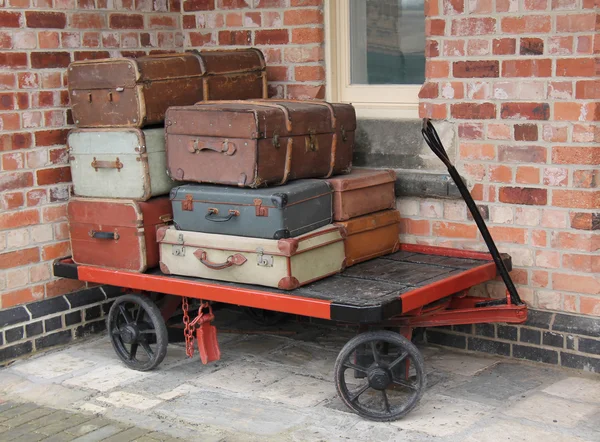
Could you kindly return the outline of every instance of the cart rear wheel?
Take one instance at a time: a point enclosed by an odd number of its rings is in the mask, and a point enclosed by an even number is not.
[[[417,405],[423,394],[426,383],[423,358],[418,349],[408,340],[399,334],[391,331],[374,331],[360,334],[352,339],[343,347],[335,363],[335,382],[338,393],[346,405],[360,415],[373,421],[389,421],[398,419],[406,415]]]
[[[128,294],[117,298],[111,307],[108,317],[108,330],[112,345],[119,358],[130,368],[141,371],[148,371],[158,366],[163,360],[167,352],[168,336],[166,325],[157,306],[149,298],[135,294]]]

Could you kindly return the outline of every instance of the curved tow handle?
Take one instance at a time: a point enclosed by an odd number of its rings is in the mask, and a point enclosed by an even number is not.
[[[240,216],[240,212],[236,210],[230,210],[228,211],[229,215],[225,216],[218,216],[219,210],[214,208],[210,208],[209,207],[208,212],[205,216],[205,219],[212,222],[225,222],[230,220],[234,217]]]
[[[242,254],[236,254],[228,256],[226,261],[223,263],[215,263],[208,260],[206,250],[198,249],[194,252],[194,256],[203,264],[207,267],[214,270],[221,270],[233,266],[240,266],[244,264],[247,260]]]
[[[98,239],[118,240],[119,239],[119,235],[117,232],[99,231],[94,230],[90,230],[89,235],[90,237]]]

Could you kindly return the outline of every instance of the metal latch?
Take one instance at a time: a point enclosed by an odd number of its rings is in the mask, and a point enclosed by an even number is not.
[[[193,195],[189,194],[185,194],[185,199],[181,201],[182,209],[182,211],[193,211]]]
[[[269,267],[273,267],[274,257],[271,255],[264,255],[264,251],[262,248],[258,248],[257,250],[256,248],[257,258],[257,264],[258,266]]]
[[[305,152],[310,152],[308,151],[314,152],[318,150],[318,141],[314,130],[310,130],[308,135],[305,139]]]
[[[181,245],[172,245],[172,255],[177,256],[185,256],[184,238],[183,234],[181,233],[180,233],[177,238],[177,243]]]
[[[260,217],[267,217],[268,215],[268,207],[263,207],[262,204],[262,200],[260,199],[254,199],[253,201],[255,208],[255,216]]]

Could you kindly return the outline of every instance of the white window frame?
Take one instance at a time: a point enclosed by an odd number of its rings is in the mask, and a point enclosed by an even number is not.
[[[328,101],[352,103],[356,109],[358,116],[366,118],[418,118],[418,107],[419,103],[418,94],[422,85],[352,85],[350,79],[350,15],[349,0],[326,0],[325,9],[326,45],[325,51],[326,65],[326,79],[327,83],[326,96]]]

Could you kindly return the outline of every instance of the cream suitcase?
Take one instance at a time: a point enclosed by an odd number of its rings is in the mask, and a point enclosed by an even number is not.
[[[184,231],[177,230],[173,227],[160,227],[157,233],[157,240],[160,244],[160,268],[163,273],[275,287],[286,290],[291,290],[314,281],[340,272],[344,267],[345,254],[342,235],[339,228],[331,224],[297,237],[277,240]]]
[[[170,178],[166,172],[165,138],[163,129],[157,128],[143,130],[132,128],[108,129],[73,129],[68,136],[71,171],[75,195],[83,197],[124,198],[144,201],[154,196],[166,194],[178,183]]]

